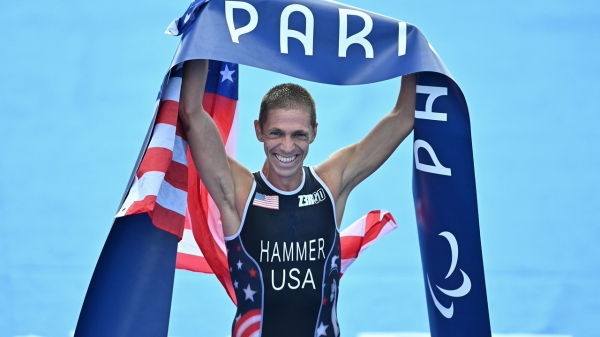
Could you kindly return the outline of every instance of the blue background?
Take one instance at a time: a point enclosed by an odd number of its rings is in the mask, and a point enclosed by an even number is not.
[[[600,121],[595,102],[600,68],[597,61],[600,8],[595,1],[463,2],[457,4],[431,0],[422,2],[352,0],[345,3],[410,22],[420,28],[435,48],[465,94],[470,109],[482,239],[492,330],[499,333],[546,333],[597,336],[600,303],[596,288],[600,281],[600,187],[597,131]],[[0,2],[2,47],[0,51],[0,133],[3,145],[0,160],[0,336],[69,336],[75,325],[91,275],[151,120],[156,94],[179,40],[162,34],[171,20],[182,14],[189,4],[181,0],[170,2]],[[412,150],[409,142],[403,144],[381,169],[356,189],[348,202],[343,227],[372,209],[387,208],[395,217],[401,228],[371,247],[351,268],[342,281],[339,308],[340,324],[346,337],[365,331],[428,331],[427,315],[411,189]],[[272,85],[291,80],[307,86],[317,100],[319,134],[306,163],[317,164],[338,148],[357,141],[394,105],[399,80],[354,87],[336,87],[300,81],[248,67],[241,67],[239,160],[253,171],[261,167],[264,154],[253,134],[252,121],[257,116],[260,98]],[[235,310],[214,276],[177,271],[170,329],[170,336],[227,336]]]

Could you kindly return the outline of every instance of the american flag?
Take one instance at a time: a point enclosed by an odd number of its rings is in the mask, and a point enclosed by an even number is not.
[[[126,198],[119,210],[116,217],[145,213],[149,214],[155,226],[180,237],[182,236],[183,225],[186,212],[188,185],[188,168],[187,141],[178,117],[179,93],[181,85],[182,66],[173,68],[167,76],[160,93],[156,105],[158,109],[149,142],[136,173]]]
[[[253,200],[253,205],[261,207],[276,210],[280,209],[279,208],[279,199],[277,195],[272,196],[270,195],[265,195],[260,193],[256,193]]]
[[[220,214],[216,205],[198,175],[191,158],[189,158],[190,168],[188,172],[188,205],[184,226],[183,236],[178,246],[176,268],[206,273],[214,273],[235,303],[235,295],[230,276]],[[237,116],[238,80],[239,70],[237,64],[223,62],[211,61],[209,65],[209,71],[203,105],[206,111],[211,115],[219,130],[227,153],[230,157],[234,157],[237,143]]]
[[[158,96],[156,117],[152,127],[148,143],[125,200],[120,207],[117,217],[143,213],[149,214],[155,226],[179,237],[176,268],[208,273],[215,273],[230,295],[234,294],[228,276],[226,280],[220,276],[228,272],[225,243],[218,210],[199,177],[190,156],[185,134],[178,118],[179,98],[183,72],[182,63],[173,67],[166,76]],[[237,142],[237,108],[238,64],[216,61],[210,61],[203,106],[216,123],[224,143],[228,155],[234,158]]]
[[[340,274],[344,274],[350,265],[373,243],[378,239],[386,235],[398,227],[391,213],[386,210],[375,210],[368,213],[356,221],[340,233],[341,257],[341,267]]]

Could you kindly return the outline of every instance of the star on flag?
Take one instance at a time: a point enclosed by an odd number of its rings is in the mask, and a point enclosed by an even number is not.
[[[327,336],[326,330],[328,327],[328,325],[324,325],[322,321],[316,331],[317,337],[323,336]]]
[[[256,295],[256,291],[254,291],[250,288],[250,284],[248,284],[247,288],[243,289],[243,290],[245,294],[245,300],[246,300],[250,299],[253,303],[254,301],[253,297],[255,293]]]
[[[225,66],[225,70],[221,71],[220,73],[222,76],[221,82],[223,82],[226,80],[230,80],[228,81],[234,82],[232,76],[235,72],[235,70],[229,70],[227,63]]]

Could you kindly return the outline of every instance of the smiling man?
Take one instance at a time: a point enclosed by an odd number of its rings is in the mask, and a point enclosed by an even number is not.
[[[412,130],[414,123],[416,84],[415,74],[404,76],[399,97],[391,112],[384,117],[363,140],[337,151],[316,167],[302,166],[317,133],[315,104],[310,94],[303,88],[294,84],[282,84],[271,89],[263,98],[258,120],[254,122],[257,139],[263,144],[266,158],[261,171],[253,173],[227,155],[216,125],[202,107],[202,102],[208,68],[207,60],[194,60],[185,62],[181,92],[179,114],[185,128],[194,163],[201,178],[220,211],[228,254],[231,276],[237,299],[238,309],[232,327],[232,336],[257,336],[268,337],[291,336],[339,336],[336,308],[340,273],[340,244],[339,229],[348,196],[355,187],[381,166]]]

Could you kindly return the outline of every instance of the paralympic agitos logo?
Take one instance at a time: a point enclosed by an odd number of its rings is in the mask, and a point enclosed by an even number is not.
[[[471,289],[471,281],[467,274],[461,269],[459,269],[463,277],[463,282],[461,286],[453,290],[444,289],[436,284],[437,289],[444,294],[450,297],[455,298],[463,297],[469,293]],[[457,240],[453,234],[447,231],[443,231],[440,235],[447,239],[451,250],[451,262],[450,267],[445,279],[448,279],[453,273],[457,265],[459,249]],[[427,281],[430,294],[436,307],[445,318],[451,319],[454,313],[454,306],[452,301],[449,307],[444,307],[438,300],[433,290],[429,276],[427,273]]]

